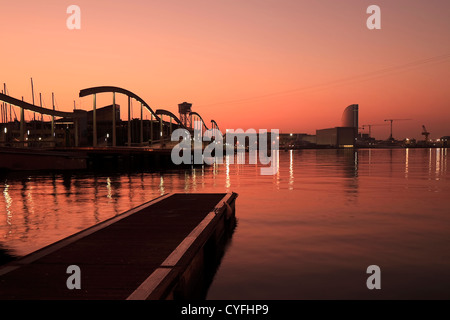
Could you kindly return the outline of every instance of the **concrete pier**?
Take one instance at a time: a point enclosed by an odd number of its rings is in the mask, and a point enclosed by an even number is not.
[[[98,224],[26,256],[0,267],[0,299],[56,300],[71,299],[87,299],[102,300],[106,299],[131,300],[187,299],[198,298],[199,291],[197,287],[211,271],[223,253],[223,246],[234,225],[235,217],[235,202],[237,193],[203,194],[167,194]],[[67,271],[70,265],[79,267],[80,289],[69,289],[66,282],[73,274]]]

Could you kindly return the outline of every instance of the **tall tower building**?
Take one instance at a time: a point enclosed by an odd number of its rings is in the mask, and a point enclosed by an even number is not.
[[[178,104],[179,108],[180,121],[181,121],[186,128],[191,128],[192,126],[190,113],[191,111],[192,104],[186,102],[182,102],[184,103]]]
[[[344,127],[351,127],[358,128],[358,116],[359,118],[358,111],[359,107],[357,103],[352,105],[348,106],[344,111],[342,115],[341,122],[341,126]]]

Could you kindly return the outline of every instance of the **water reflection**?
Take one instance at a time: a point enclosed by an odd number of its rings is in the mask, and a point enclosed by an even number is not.
[[[370,150],[298,150],[279,153],[273,160],[277,173],[273,176],[261,176],[262,164],[239,164],[227,155],[223,164],[185,170],[154,173],[81,175],[77,174],[61,174],[2,180],[0,184],[0,245],[21,256],[168,192],[239,192],[238,211],[239,225],[233,238],[233,243],[214,281],[213,288],[215,298],[277,298],[284,294],[283,298],[303,298],[313,291],[330,292],[329,287],[304,280],[334,276],[335,283],[353,275],[355,265],[364,265],[375,262],[388,266],[400,276],[405,269],[403,262],[412,263],[425,272],[415,278],[419,281],[426,272],[446,277],[450,268],[448,249],[450,224],[447,197],[450,187],[447,171],[448,149],[418,149]],[[267,282],[274,269],[279,270],[279,281]],[[340,287],[345,292],[347,283],[343,280]],[[331,272],[346,269],[348,273]],[[425,280],[419,286],[427,286]]]
[[[111,181],[110,177],[107,177],[106,181],[107,197],[108,199],[112,199],[112,192]]]
[[[25,230],[28,231],[30,230],[30,221],[31,219],[34,215],[34,206],[32,192],[33,187],[32,186],[28,186],[29,182],[27,180],[27,182],[24,186],[24,192],[22,194],[24,198],[24,211],[25,215],[24,218]],[[24,238],[24,234],[22,238]]]
[[[160,181],[159,185],[160,195],[163,195],[165,192],[164,181],[164,177],[162,174],[160,177]]]
[[[441,164],[442,172],[445,173],[446,171],[447,154],[447,151],[448,149],[441,148],[440,150],[441,158]]]
[[[0,265],[5,264],[14,260],[17,258],[15,254],[8,249],[3,248],[0,244]]]
[[[270,166],[276,170],[276,181],[277,189],[281,188],[280,187],[280,175],[281,175],[280,171],[279,150],[272,150],[271,155],[272,159],[271,160]]]
[[[95,200],[93,204],[94,208],[94,213],[93,211],[95,221],[97,224],[100,220],[99,203],[96,201]],[[94,175],[93,180],[94,193],[94,197],[96,200],[99,196],[99,188],[98,177]]]
[[[429,160],[428,163],[428,170],[429,176],[431,179],[432,165],[432,150],[430,147],[428,150],[429,157],[428,155]]]
[[[9,186],[7,183],[5,183],[4,188],[3,195],[5,200],[6,208],[5,206],[6,218],[6,223],[9,225],[11,225],[12,212],[11,213],[12,199],[10,195],[9,194],[9,190],[8,192]]]
[[[445,176],[447,167],[447,153],[448,149],[446,147],[445,149],[441,148],[436,148],[435,152],[436,162],[436,166],[435,170],[436,180],[438,180],[442,177]]]
[[[69,196],[70,194],[71,189],[72,175],[70,174],[63,174],[63,182],[62,182],[67,191],[66,195]]]
[[[294,154],[294,150],[289,150],[289,190],[293,190],[294,188]]]
[[[427,180],[439,180],[446,175],[447,168],[448,150],[447,148],[430,148],[423,151],[423,156],[424,161],[426,160]],[[421,151],[417,150],[414,150],[416,153]]]
[[[343,172],[346,179],[344,179],[344,190],[347,196],[347,201],[352,201],[350,202],[356,201],[358,194],[358,189],[359,185],[358,178],[358,172],[359,166],[358,151],[351,150],[351,152],[349,152],[345,155],[346,161]]]
[[[366,151],[356,151],[349,149],[344,149],[342,150],[317,150],[315,160],[315,165],[321,177],[325,177],[328,181],[326,190],[330,193],[332,189],[335,192],[341,192],[343,191],[346,196],[347,204],[355,200],[358,194],[359,160],[359,153]]]
[[[394,174],[394,163],[393,159],[394,153],[393,155],[394,150],[393,149],[389,149],[389,160],[390,174],[391,178]]]
[[[436,149],[436,177],[437,181],[439,179],[439,175],[441,168],[441,149]]]
[[[405,151],[405,178],[408,178],[409,168],[409,148],[406,148]]]

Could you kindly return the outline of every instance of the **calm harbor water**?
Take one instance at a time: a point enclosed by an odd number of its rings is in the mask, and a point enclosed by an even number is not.
[[[208,293],[208,299],[351,299],[368,298],[399,299],[422,298],[450,298],[450,212],[449,207],[450,181],[447,169],[449,149],[363,149],[359,150],[310,150],[280,151],[278,173],[272,176],[261,176],[258,166],[245,164],[224,164],[189,170],[150,173],[94,175],[90,174],[27,175],[2,177],[0,183],[0,247],[17,256],[21,256],[168,192],[238,192],[236,211],[238,225]],[[371,265],[378,265],[381,269],[381,290],[368,290],[366,268]]]

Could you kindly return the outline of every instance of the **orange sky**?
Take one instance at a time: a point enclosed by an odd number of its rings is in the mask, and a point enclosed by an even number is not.
[[[194,110],[201,114],[205,121],[216,120],[223,132],[227,128],[279,129],[283,132],[304,132],[314,134],[315,129],[338,126],[345,106],[355,103],[360,104],[360,124],[383,124],[386,118],[410,118],[414,120],[394,123],[394,138],[421,138],[421,125],[425,124],[433,139],[450,133],[450,91],[448,87],[450,72],[450,59],[433,59],[428,63],[414,63],[429,58],[450,54],[450,1],[398,0],[394,1],[334,0],[237,0],[81,1],[22,1],[2,2],[0,25],[2,44],[0,51],[0,84],[5,83],[11,95],[31,102],[30,77],[34,79],[36,98],[41,91],[46,106],[51,107],[51,91],[55,92],[59,110],[71,111],[75,99],[78,108],[89,110],[92,106],[92,98],[78,98],[79,90],[90,86],[110,85],[123,87],[139,95],[155,109],[163,108],[178,114],[177,104],[184,101],[192,102]],[[81,7],[81,30],[68,30],[66,26],[66,9],[71,3]],[[368,30],[366,8],[374,3],[381,7],[381,30]],[[389,126],[372,127],[375,138],[384,139],[389,136]],[[110,95],[99,95],[99,104],[110,104],[112,100]],[[118,97],[124,116],[126,111],[125,97]],[[378,72],[393,67],[392,72]]]

